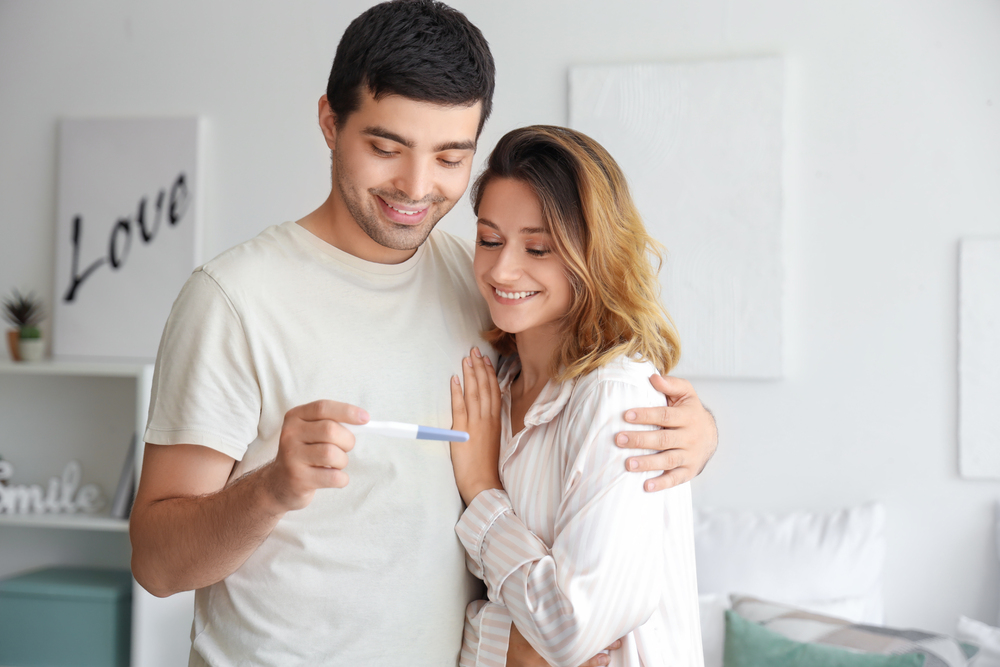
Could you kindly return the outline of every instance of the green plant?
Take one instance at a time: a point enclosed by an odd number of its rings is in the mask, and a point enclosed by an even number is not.
[[[21,338],[41,338],[41,333],[37,326],[44,316],[41,300],[36,298],[32,292],[26,296],[21,294],[15,288],[10,296],[3,301],[3,316],[11,325],[19,331]]]

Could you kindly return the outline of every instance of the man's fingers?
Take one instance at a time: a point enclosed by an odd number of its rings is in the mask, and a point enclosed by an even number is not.
[[[313,472],[316,477],[316,488],[343,488],[347,486],[349,482],[349,475],[341,469],[331,468],[314,468]]]
[[[335,444],[316,444],[305,448],[303,455],[303,460],[310,466],[314,468],[329,469],[343,469],[347,467],[349,460],[347,452],[342,448]]]
[[[647,455],[631,457],[626,460],[625,464],[627,470],[634,472],[647,471],[651,470],[660,471],[667,471],[684,466],[688,464],[686,452],[683,450],[673,449]]]
[[[331,443],[348,452],[354,449],[354,435],[339,423],[328,419],[320,421],[299,421],[297,430],[299,442],[308,445],[316,445]]]
[[[689,421],[690,406],[676,405],[678,406],[663,406],[628,409],[624,414],[625,421],[631,423],[656,426],[662,428],[677,428],[685,426]]]
[[[682,444],[679,438],[679,432],[669,429],[660,429],[651,431],[637,431],[619,432],[615,438],[615,444],[622,448],[635,449],[642,449],[659,451],[673,449]]]
[[[609,665],[610,663],[610,659],[608,655],[603,653],[599,653],[581,665],[579,667],[595,667]]]
[[[287,415],[306,421],[315,421],[328,420],[357,425],[366,423],[371,419],[366,411],[359,407],[350,404],[329,400],[320,400],[298,406],[288,411]]]
[[[667,489],[683,484],[692,480],[696,475],[696,471],[688,467],[679,467],[666,472],[659,476],[648,480],[643,484],[643,489],[648,492],[655,492]]]
[[[668,400],[668,405],[673,405],[695,395],[693,387],[687,380],[670,376],[663,377],[658,374],[653,374],[649,379],[654,389],[666,395]]]

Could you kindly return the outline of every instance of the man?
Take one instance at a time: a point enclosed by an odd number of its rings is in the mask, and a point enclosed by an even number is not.
[[[331,193],[325,203],[302,220],[273,227],[197,269],[180,293],[166,326],[157,361],[142,474],[131,520],[134,577],[159,597],[197,588],[191,665],[440,665],[457,663],[466,605],[480,589],[468,573],[454,527],[464,508],[454,483],[448,445],[353,434],[342,426],[380,419],[443,426],[450,425],[449,379],[472,345],[485,349],[479,335],[489,318],[475,287],[468,243],[431,229],[465,192],[478,137],[491,108],[494,65],[484,37],[463,15],[443,5],[419,0],[374,6],[349,26],[338,48],[327,91],[319,103],[319,123],[333,157]],[[685,481],[698,472],[715,447],[714,423],[686,382],[662,383],[675,406],[652,415],[640,410],[635,422],[680,427],[665,431],[625,435],[627,446],[672,451],[638,459],[640,469],[671,469],[658,486]],[[508,663],[525,647],[513,628]]]

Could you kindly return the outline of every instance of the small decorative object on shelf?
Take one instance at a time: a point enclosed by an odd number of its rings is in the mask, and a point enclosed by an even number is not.
[[[7,331],[8,342],[11,358],[16,361],[39,361],[43,357],[45,343],[38,325],[44,317],[41,301],[30,292],[26,297],[15,288],[10,296],[3,301],[3,314],[8,323],[12,325],[14,329]]]
[[[81,467],[78,461],[71,461],[66,465],[61,477],[52,477],[49,481],[47,490],[38,484],[30,485],[6,484],[14,475],[14,467],[7,461],[0,461],[0,513],[17,514],[68,513],[95,513],[104,507],[105,501],[99,487],[93,483],[80,486]]]

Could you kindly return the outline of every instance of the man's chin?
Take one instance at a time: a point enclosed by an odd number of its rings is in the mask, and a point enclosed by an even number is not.
[[[434,227],[435,222],[411,226],[383,222],[383,224],[373,229],[366,226],[362,227],[371,239],[384,247],[394,250],[414,250],[424,243]]]

